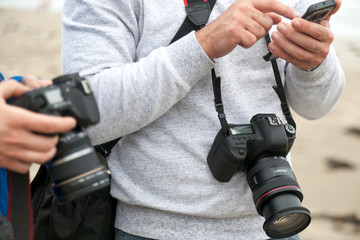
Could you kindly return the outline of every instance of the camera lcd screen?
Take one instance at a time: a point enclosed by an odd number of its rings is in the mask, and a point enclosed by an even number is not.
[[[58,88],[56,89],[49,90],[45,92],[45,95],[47,99],[50,104],[55,104],[63,101],[64,100],[61,94],[60,88],[59,90]]]
[[[240,126],[236,126],[230,127],[230,131],[232,135],[247,134],[253,134],[254,132],[251,126],[249,125],[238,125]]]

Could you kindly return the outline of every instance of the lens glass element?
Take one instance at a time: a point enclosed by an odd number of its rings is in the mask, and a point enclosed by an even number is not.
[[[304,207],[303,209],[299,208],[299,209],[292,210],[276,214],[271,218],[267,219],[264,224],[264,229],[266,233],[270,236],[274,238],[278,238],[289,237],[296,234],[300,232],[307,227],[310,223],[311,219],[308,211]]]

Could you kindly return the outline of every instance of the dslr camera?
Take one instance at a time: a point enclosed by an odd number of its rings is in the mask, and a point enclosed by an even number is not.
[[[101,188],[109,186],[110,182],[110,178],[105,167],[101,164],[95,151],[91,144],[90,140],[85,131],[85,128],[98,123],[100,119],[99,113],[91,85],[87,79],[80,77],[77,73],[58,77],[53,80],[53,85],[26,92],[24,95],[10,103],[10,104],[28,109],[35,112],[51,115],[60,116],[69,116],[74,117],[77,121],[77,126],[73,129],[59,135],[59,141],[57,147],[57,152],[54,158],[46,164],[52,183],[52,190],[58,202],[64,202],[95,191]]]
[[[240,125],[229,124],[226,134],[220,129],[214,141],[207,158],[208,164],[212,173],[217,180],[223,182],[229,182],[236,171],[241,171],[246,173],[248,183],[252,191],[254,204],[259,215],[264,216],[265,220],[263,227],[267,235],[273,238],[282,238],[294,235],[306,228],[310,223],[311,219],[309,210],[303,207],[301,203],[303,195],[290,165],[286,159],[286,156],[290,150],[294,141],[296,132],[294,127],[289,124],[282,124],[281,120],[274,114],[257,114],[251,118],[250,124]]]

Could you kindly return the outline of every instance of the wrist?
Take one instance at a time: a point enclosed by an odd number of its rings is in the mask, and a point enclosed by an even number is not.
[[[202,48],[203,50],[212,61],[215,58],[211,51],[212,49],[209,42],[209,38],[208,34],[205,33],[206,30],[204,28],[200,30],[196,32],[195,31],[195,36],[199,44]]]

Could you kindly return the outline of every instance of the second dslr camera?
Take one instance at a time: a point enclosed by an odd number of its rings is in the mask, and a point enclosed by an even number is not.
[[[77,126],[70,131],[60,134],[55,157],[47,163],[48,172],[53,183],[52,190],[59,203],[70,200],[95,191],[101,188],[107,187],[110,183],[110,179],[105,167],[101,164],[95,151],[91,144],[90,140],[85,131],[86,127],[98,123],[100,119],[98,108],[94,97],[92,88],[87,79],[81,77],[77,74],[71,74],[58,77],[53,80],[53,85],[43,88],[36,89],[25,93],[23,96],[10,103],[10,104],[22,107],[35,112],[51,115],[62,116],[73,116],[77,121]]]

